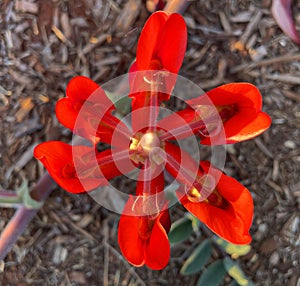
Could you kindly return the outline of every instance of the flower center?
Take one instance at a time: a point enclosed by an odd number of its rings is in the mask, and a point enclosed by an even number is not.
[[[131,155],[131,159],[136,163],[144,163],[146,158],[149,158],[151,162],[157,165],[158,165],[162,164],[165,160],[164,143],[160,141],[159,137],[157,133],[158,132],[146,132],[145,134],[141,134],[139,133],[133,138],[131,138],[131,143],[129,149],[135,151],[133,155]]]
[[[143,152],[145,155],[149,155],[151,151],[155,148],[160,147],[160,141],[156,133],[152,132],[151,132],[144,134],[138,144],[137,147],[138,150]]]

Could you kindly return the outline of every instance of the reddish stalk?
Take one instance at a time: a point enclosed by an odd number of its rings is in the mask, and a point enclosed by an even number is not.
[[[201,190],[202,188],[201,184],[196,180],[197,178],[197,176],[195,176],[191,175],[189,171],[185,168],[184,167],[182,163],[177,162],[177,160],[171,156],[172,155],[167,154],[167,163],[169,168],[172,169],[172,173],[176,173],[178,177],[174,178],[180,182],[180,183],[184,185],[189,189],[193,188],[194,186],[197,190]]]
[[[19,237],[21,235],[38,211],[38,209],[28,209],[24,206],[20,206],[16,211],[14,215],[4,229],[1,234],[0,239],[0,260],[3,260],[10,251],[13,246]],[[51,192],[56,186],[56,184],[53,180],[48,173],[45,173],[33,188],[32,187],[31,194],[32,198],[39,201],[44,201],[48,197]]]

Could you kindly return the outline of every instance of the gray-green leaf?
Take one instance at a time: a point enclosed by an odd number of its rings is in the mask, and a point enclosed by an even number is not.
[[[181,269],[180,273],[183,275],[190,275],[199,272],[206,265],[209,260],[211,256],[211,251],[212,247],[210,239],[206,239],[194,250],[190,257],[186,260]]]
[[[197,286],[217,286],[223,281],[224,277],[226,274],[227,273],[222,260],[217,260],[208,266],[208,267],[203,273],[200,277],[198,281]]]

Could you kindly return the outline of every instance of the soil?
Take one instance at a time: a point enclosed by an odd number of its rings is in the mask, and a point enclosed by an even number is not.
[[[224,83],[246,81],[255,84],[263,95],[264,109],[272,118],[272,127],[258,138],[228,147],[225,172],[242,182],[252,193],[255,204],[255,213],[251,232],[253,239],[250,253],[238,260],[245,274],[257,285],[300,286],[300,183],[299,179],[300,163],[300,48],[281,31],[272,17],[270,0],[256,1],[209,1],[192,1],[184,14],[188,29],[188,47],[180,74],[207,90]],[[0,189],[15,190],[25,177],[32,186],[45,171],[32,156],[32,150],[37,143],[50,140],[70,141],[71,133],[56,121],[54,109],[57,99],[63,97],[68,80],[77,75],[87,75],[100,84],[126,73],[135,56],[136,44],[142,27],[149,15],[144,2],[127,0],[77,0],[71,1],[55,0],[49,1],[5,0],[0,2],[1,15],[0,28]],[[199,275],[182,276],[179,272],[183,262],[204,237],[195,235],[185,242],[173,248],[170,262],[164,270],[154,271],[145,268],[134,268],[121,256],[117,241],[117,228],[119,216],[101,207],[87,195],[73,195],[56,188],[5,259],[4,269],[0,275],[0,285],[196,285]],[[13,214],[13,209],[1,208],[1,231]],[[294,17],[300,29],[300,1],[294,1],[293,6]],[[171,210],[174,219],[184,216],[184,210],[179,207]],[[229,285],[231,280],[227,276],[223,285]]]

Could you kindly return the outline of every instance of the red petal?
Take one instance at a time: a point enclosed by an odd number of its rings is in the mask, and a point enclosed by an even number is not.
[[[178,73],[183,61],[186,49],[187,41],[187,31],[185,22],[182,16],[178,14],[171,14],[167,20],[163,28],[163,33],[161,37],[160,44],[157,50],[157,54],[160,59],[162,63],[163,68],[173,73]]]
[[[248,83],[230,83],[215,88],[211,90],[206,92],[206,96],[201,96],[197,98],[188,101],[188,104],[192,105],[199,104],[203,103],[204,100],[207,104],[208,97],[215,106],[219,106],[235,104],[242,108],[249,108],[257,111],[261,110],[262,106],[262,98],[260,93],[256,86]]]
[[[72,193],[78,193],[90,191],[101,185],[107,185],[107,180],[120,175],[121,173],[115,161],[111,158],[112,151],[108,150],[101,152],[96,155],[94,148],[83,146],[72,146],[62,142],[56,141],[51,141],[49,142],[45,142],[37,146],[34,151],[34,156],[41,161],[55,181],[65,190]],[[118,164],[127,164],[130,159],[125,159],[118,162]],[[100,161],[104,162],[98,165]],[[102,161],[106,158],[105,162]],[[128,166],[127,169],[130,171]]]
[[[194,182],[199,172],[199,167],[198,169],[199,162],[197,162],[186,152],[177,146],[168,142],[165,142],[165,152],[171,157],[175,160],[174,163],[177,162],[177,167],[168,160],[167,161],[166,166],[166,170],[178,181],[182,184],[185,185],[191,186]]]
[[[279,26],[287,36],[288,36],[295,42],[300,45],[300,38],[296,29],[295,24],[293,18],[291,6],[292,4],[292,0],[273,0],[272,2],[272,6],[271,10],[274,18]]]
[[[73,160],[73,151],[79,156],[83,156],[90,152],[94,152],[92,148],[84,146],[72,146],[62,142],[56,141],[51,141],[49,142],[41,143],[35,148],[34,153],[35,158],[41,161],[52,177],[62,188],[69,192],[74,193],[79,193],[96,188],[103,183],[103,179],[91,177],[84,180],[84,187],[79,179],[75,175],[74,165]],[[68,176],[63,174],[68,170],[70,170],[70,174]]]
[[[111,101],[107,97],[104,91],[94,82],[90,79],[83,76],[79,76],[72,79],[68,85],[66,91],[67,97],[59,100],[56,105],[56,114],[59,121],[66,127],[70,129],[75,133],[88,139],[95,143],[100,140],[106,143],[110,143],[113,130],[115,130],[116,126],[120,121],[110,114],[114,107]],[[125,129],[125,124],[121,124]],[[124,135],[120,137],[124,140]],[[119,142],[124,141],[120,139]]]
[[[158,217],[155,221],[150,238],[145,248],[146,265],[150,268],[154,270],[159,270],[164,268],[168,263],[170,256],[170,244],[168,238],[167,231],[169,230],[170,220],[168,211],[163,211]],[[169,221],[165,228],[163,221]]]
[[[160,40],[164,25],[168,18],[168,13],[161,11],[152,14],[149,18],[145,24],[140,36],[138,43],[136,55],[136,59],[138,70],[148,70],[150,66],[150,63],[153,57],[153,55],[156,51]]]
[[[61,124],[68,128],[73,129],[80,109],[83,103],[99,88],[101,89],[95,82],[88,78],[83,76],[78,76],[71,79],[67,87],[66,92],[66,98],[63,98],[58,101],[56,107],[56,113],[57,117]]]
[[[202,163],[201,166],[206,173],[209,167],[214,168],[213,172],[218,172],[221,176],[216,188],[219,193],[228,203],[225,208],[221,208],[208,204],[210,203],[201,202],[197,203],[189,201],[185,195],[181,200],[181,201],[185,208],[205,224],[214,232],[229,242],[237,244],[247,244],[251,242],[251,237],[249,234],[249,230],[252,222],[253,210],[253,201],[250,192],[236,180],[222,173],[213,167],[208,162]]]
[[[66,91],[66,97],[70,99],[76,101],[80,101],[80,100],[84,101],[88,99],[94,91],[95,92],[99,87],[100,86],[90,79],[84,76],[77,76],[73,78],[72,78],[68,84]]]
[[[265,113],[261,112],[257,113],[254,118],[252,113],[247,116],[247,112],[245,111],[243,112],[238,112],[235,116],[230,119],[224,124],[224,128],[226,135],[226,144],[231,144],[251,139],[261,134],[269,128],[271,124],[271,120],[269,116]],[[201,144],[207,145],[211,145],[211,141],[212,137],[207,137],[201,141]],[[218,142],[224,142],[224,138],[218,138],[218,135],[213,137],[214,143],[215,144]],[[249,118],[251,120],[249,123]]]
[[[140,171],[137,183],[136,191],[136,195],[138,196],[147,195],[153,195],[162,192],[164,189],[164,174],[161,169],[161,168],[157,167],[160,169],[157,171],[161,173],[157,174],[155,171],[155,175],[154,179],[152,174],[150,181],[146,181],[145,175],[147,171],[144,168]],[[152,171],[150,166],[148,169],[150,172],[154,172]]]
[[[229,144],[253,138],[263,132],[270,126],[271,122],[270,117],[261,111],[262,105],[262,98],[260,92],[254,85],[247,83],[232,83],[230,84],[226,84],[207,92],[207,96],[215,106],[226,106],[235,105],[237,109],[237,113],[224,123],[224,128],[226,136],[226,143]],[[223,134],[222,133],[205,138],[201,142],[201,144],[221,144],[218,142],[224,142],[224,138],[220,138]],[[200,96],[199,98],[188,101],[188,103],[194,106],[201,104],[204,99],[207,103],[207,97]]]
[[[190,128],[189,123],[193,122],[195,119],[195,114],[196,116],[195,110],[189,107],[187,108],[173,113],[168,116],[165,117],[158,122],[157,127],[163,130],[167,133],[169,133],[171,137],[168,137],[168,140],[177,140],[186,138],[194,134],[193,130]]]
[[[122,253],[127,260],[133,265],[137,267],[144,265],[145,261],[144,254],[144,246],[145,242],[139,238],[139,217],[135,216],[130,216],[122,214],[120,218],[118,232],[118,242]],[[130,196],[128,201],[126,204],[123,213],[130,213],[133,203],[134,205],[134,200],[132,196]]]
[[[102,175],[104,175],[107,180],[108,180],[123,174],[123,172],[126,173],[131,171],[134,167],[130,162],[129,158],[130,157],[119,160],[117,160],[117,156],[118,152],[114,150],[114,154],[111,149],[100,152],[100,153],[97,154],[97,158],[98,162],[101,162],[101,159],[107,157],[109,158],[112,157],[110,161],[99,164],[99,166],[101,170]]]

